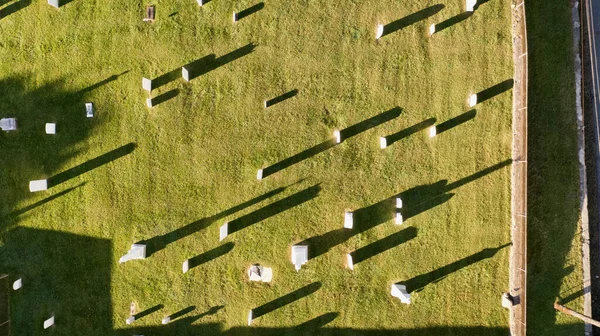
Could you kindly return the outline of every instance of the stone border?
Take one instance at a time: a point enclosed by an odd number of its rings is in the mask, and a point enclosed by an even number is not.
[[[511,228],[512,244],[510,254],[510,262],[509,277],[510,293],[515,299],[515,303],[510,309],[510,331],[511,335],[525,336],[526,332],[527,245],[527,107],[528,85],[528,55],[525,10],[524,0],[512,0],[512,28],[514,71],[513,104],[513,111],[512,130],[513,128],[511,183],[511,200],[512,224]]]

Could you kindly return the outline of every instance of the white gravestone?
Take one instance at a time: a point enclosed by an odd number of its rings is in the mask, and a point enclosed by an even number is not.
[[[16,280],[13,284],[13,290],[17,290],[21,288],[22,288],[22,279],[20,278]]]
[[[380,147],[381,149],[385,149],[387,146],[387,139],[384,137],[380,137]]]
[[[232,20],[235,24],[237,21],[237,14],[234,10],[232,17]]]
[[[227,222],[221,226],[220,229],[220,241],[224,240],[227,237],[228,233],[228,222]]]
[[[354,270],[353,259],[351,255],[352,254],[347,254],[346,256],[346,260],[347,266],[350,270]]]
[[[1,119],[0,120],[0,129],[7,132],[10,131],[12,131],[17,129],[17,125],[16,118],[3,118]]]
[[[184,67],[182,67],[182,76],[184,80],[189,82],[190,79],[189,74],[189,70]]]
[[[48,4],[56,8],[59,8],[60,6],[59,0],[48,0]]]
[[[436,136],[437,134],[436,126],[431,126],[429,129],[429,137],[432,138]]]
[[[54,325],[55,318],[53,316],[46,320],[45,320],[43,324],[45,330],[46,329],[47,329]]]
[[[126,319],[126,324],[128,325],[132,324],[135,320],[135,316],[130,316],[130,317]]]
[[[259,169],[257,172],[257,180],[260,180],[258,181],[262,180],[263,176],[263,169]]]
[[[182,269],[183,273],[187,273],[189,270],[189,259],[188,259],[183,262]]]
[[[248,325],[251,325],[253,318],[253,314],[252,310],[250,310],[248,316]]]
[[[46,123],[45,126],[45,130],[46,134],[56,134],[56,124],[54,123]]]
[[[470,107],[474,107],[477,103],[477,94],[472,94],[469,99],[469,103]]]
[[[403,218],[401,213],[400,210],[402,207],[402,199],[399,197],[397,197],[396,200],[396,213],[395,224],[397,225],[401,225],[403,222]]]
[[[119,263],[123,263],[131,260],[140,259],[145,259],[146,255],[146,245],[142,244],[132,244],[131,248],[126,255],[125,255],[119,259]]]
[[[166,316],[168,317],[163,318],[161,322],[164,325],[168,324],[171,320],[170,316]]]
[[[474,10],[474,8],[477,2],[477,0],[466,0],[466,11],[469,12],[473,12]]]
[[[87,118],[91,118],[94,117],[94,108],[93,103],[89,102],[87,103],[85,103],[86,112],[86,116]]]
[[[341,141],[341,134],[339,130],[335,130],[333,133],[336,143],[339,144]]]
[[[344,228],[348,229],[352,229],[353,227],[353,212],[349,211],[345,211],[344,222]]]
[[[384,32],[384,25],[380,24],[377,26],[376,35],[376,39],[378,39],[382,37]]]
[[[259,265],[251,265],[248,271],[249,280],[252,281],[258,282],[258,281],[267,283],[271,282],[273,274],[272,268],[264,267],[263,267]]]
[[[306,263],[308,260],[308,246],[304,245],[296,245],[292,246],[292,256],[291,260],[295,267],[296,271],[299,271],[302,265]]]
[[[401,302],[406,304],[410,304],[411,302],[410,298],[411,296],[406,290],[406,286],[404,285],[396,284],[392,284],[391,289],[391,295],[400,299]]]
[[[199,5],[199,6],[203,6],[204,4],[204,0],[197,0],[197,1]]]
[[[153,91],[152,90],[152,79],[142,78],[142,85],[143,89],[149,92]]]
[[[429,28],[429,35],[432,36],[436,31],[436,26],[435,24],[431,24]]]
[[[40,191],[47,190],[47,180],[45,179],[41,180],[38,180],[30,181],[29,186],[30,192],[35,192]]]
[[[147,97],[146,102],[147,107],[152,108],[153,106],[152,98],[148,98]]]

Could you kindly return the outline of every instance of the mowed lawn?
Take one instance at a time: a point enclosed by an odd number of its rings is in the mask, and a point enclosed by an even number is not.
[[[200,8],[194,0],[156,1],[156,22],[142,23],[146,2],[117,0],[73,0],[57,10],[42,1],[21,0],[22,10],[12,1],[2,2],[0,24],[0,115],[19,119],[19,131],[1,135],[0,178],[1,271],[24,279],[24,288],[11,294],[12,335],[42,335],[42,321],[54,314],[57,320],[52,333],[61,335],[156,334],[253,334],[269,328],[275,334],[317,334],[316,328],[325,325],[321,333],[344,334],[398,332],[421,334],[506,334],[509,313],[500,306],[501,293],[508,290],[508,263],[510,236],[510,179],[512,75],[510,0],[491,0],[481,4],[470,17],[462,17],[463,1],[265,1],[263,8],[233,24],[232,12],[253,6],[257,2],[214,0]],[[272,284],[249,283],[246,270],[253,262],[274,268]],[[311,258],[297,273],[290,261],[290,245],[308,241]],[[146,241],[150,256],[145,260],[117,263],[133,243]],[[412,292],[412,305],[405,305],[389,294],[391,283],[406,283]],[[163,85],[151,92],[160,104],[148,109],[144,102],[151,96],[140,87],[143,76]],[[28,181],[49,178],[50,190],[29,194]],[[485,100],[471,109],[467,103],[468,95],[493,87]],[[375,41],[376,26],[405,18],[390,27],[399,29]],[[295,96],[264,110],[263,101],[297,89]],[[181,66],[203,59],[194,65],[196,77],[187,83],[181,77]],[[396,195],[402,195],[404,225],[394,225]],[[355,229],[343,230],[344,210],[355,210]],[[454,23],[430,38],[427,34],[430,23]],[[133,301],[142,316],[130,326],[125,324]],[[235,231],[220,243],[219,226],[228,221]],[[187,313],[162,328],[161,318],[188,308]],[[247,328],[247,311],[258,308],[262,314]],[[85,119],[86,101],[95,102],[96,117]],[[44,135],[45,122],[57,122],[57,135]],[[334,146],[331,141],[334,129],[342,130],[343,142]],[[345,267],[346,253],[355,255],[354,272]],[[183,275],[182,262],[192,257],[196,265]],[[256,180],[257,169],[272,166],[267,177]],[[439,124],[437,137],[429,139],[427,127]],[[388,136],[388,149],[379,149],[380,136]]]

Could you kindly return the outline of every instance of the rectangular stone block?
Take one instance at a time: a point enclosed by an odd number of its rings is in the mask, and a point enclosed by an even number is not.
[[[143,89],[149,92],[152,91],[152,79],[142,78],[142,85]]]
[[[182,67],[182,76],[184,80],[189,82],[190,78],[189,70],[184,67]]]
[[[60,6],[60,0],[48,0],[48,4],[56,8],[59,8]]]

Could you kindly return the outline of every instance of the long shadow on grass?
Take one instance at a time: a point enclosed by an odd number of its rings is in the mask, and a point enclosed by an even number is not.
[[[329,323],[336,319],[340,314],[336,312],[329,312],[307,321],[295,327],[299,332],[314,332]]]
[[[228,227],[228,234],[234,233],[285,211],[316,198],[321,190],[320,185],[315,185],[285,198],[270,204],[264,207],[229,222]]]
[[[438,135],[448,130],[458,126],[466,122],[475,118],[477,113],[475,109],[473,109],[458,116],[450,119],[436,126],[436,131]]]
[[[204,218],[160,236],[158,236],[139,242],[139,244],[146,244],[146,253],[147,257],[165,248],[167,245],[193,234],[204,229],[216,221],[230,215],[275,196],[285,191],[290,186],[278,188],[221,212],[212,216]]]
[[[242,19],[255,13],[264,8],[264,2],[259,2],[261,3],[256,4],[237,13],[236,14],[236,21],[238,21]]]
[[[16,1],[1,9],[0,10],[0,20],[24,8],[30,5],[33,2],[30,0],[18,0],[20,1]]]
[[[464,12],[448,19],[437,24],[435,24],[435,29],[436,33],[448,28],[461,22],[467,19],[473,15],[473,12]]]
[[[172,314],[167,317],[169,317],[171,321],[173,321],[178,318],[183,316],[195,310],[197,306],[193,306],[193,305],[186,308]]]
[[[321,288],[322,284],[319,282],[315,282],[292,292],[281,297],[251,310],[252,312],[252,318],[255,319],[259,317],[274,311],[293,302],[303,298],[315,292]]]
[[[455,195],[451,191],[505,167],[510,165],[513,161],[509,159],[489,167],[452,183],[443,180],[430,184],[419,185],[366,207],[358,209],[353,212],[353,229],[349,230],[342,228],[330,231],[307,239],[301,243],[309,245],[309,259],[315,258],[327,252],[332,248],[361,233],[393,219],[398,211],[395,207],[397,197],[401,198],[404,206],[399,210],[402,215],[404,221],[416,216],[450,200]]]
[[[47,179],[48,189],[55,186],[101,166],[118,159],[131,153],[136,147],[136,143],[130,143],[97,157],[77,166],[53,176]]]
[[[164,305],[162,304],[158,304],[141,312],[134,315],[136,321],[155,312],[164,308]]]
[[[514,85],[514,79],[509,79],[504,81],[482,91],[477,93],[477,104],[485,101],[511,89]]]
[[[395,32],[430,17],[437,13],[445,7],[443,4],[436,4],[409,15],[403,18],[399,19],[384,26],[383,33],[382,37]]]
[[[295,96],[298,94],[299,90],[295,89],[276,97],[269,100],[265,101],[265,108],[267,108],[279,103],[280,103]]]
[[[553,308],[553,304],[560,296],[566,265],[573,263],[566,260],[570,252],[579,247],[574,246],[575,235],[579,230],[579,184],[577,135],[573,59],[571,7],[569,2],[552,2],[533,0],[526,3],[528,55],[528,163],[527,242],[528,246],[527,295],[527,335],[571,335],[584,334],[583,323],[571,325],[562,329],[556,322],[558,312]]]
[[[416,237],[417,235],[417,229],[413,227],[409,227],[405,229],[390,235],[386,237],[375,242],[358,249],[350,253],[352,257],[353,264],[355,265],[372,257],[395,247]]]
[[[179,90],[177,89],[173,89],[166,92],[151,99],[152,105],[154,107],[175,97],[179,94]]]
[[[438,282],[442,280],[449,275],[482,260],[492,258],[497,252],[506,247],[511,245],[510,243],[494,248],[488,248],[472,255],[449,264],[427,273],[415,277],[400,283],[406,286],[408,293],[422,290],[427,285]]]
[[[426,129],[436,123],[436,118],[430,118],[412,126],[405,129],[401,131],[384,137],[386,139],[387,147],[394,143],[408,137],[409,136],[416,133]]]
[[[66,189],[53,195],[32,204],[15,211],[11,212],[7,217],[13,218],[17,217],[25,213],[54,200],[73,191],[78,188],[83,186],[87,183],[84,182],[76,186]]]
[[[224,244],[201,254],[192,258],[188,259],[188,270],[198,266],[211,261],[226,254],[232,250],[234,246],[234,243],[230,242],[225,244]]]
[[[185,65],[184,68],[188,71],[189,79],[190,81],[200,76],[236,60],[249,54],[253,52],[256,46],[252,43],[231,52],[218,58],[213,54],[209,55]]]
[[[117,80],[120,77],[128,73],[131,70],[127,70],[123,72],[122,73],[113,75],[99,82],[85,88],[79,91],[78,92],[79,96],[85,94],[105,85]]]
[[[326,141],[306,150],[263,169],[262,177],[264,178],[277,172],[325,151],[326,150],[336,145],[335,139],[330,139]],[[399,106],[377,115],[346,128],[340,131],[342,141],[352,137],[393,119],[397,117],[401,114],[402,110]]]

